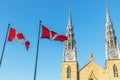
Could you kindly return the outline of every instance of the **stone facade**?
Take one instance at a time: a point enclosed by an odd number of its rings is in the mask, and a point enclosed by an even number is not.
[[[80,79],[77,80],[120,80],[120,60],[107,60],[106,62],[106,66],[107,67],[103,68],[97,64],[93,61],[91,61],[85,66],[80,70],[79,71],[79,75]],[[117,65],[118,73],[118,77],[114,77],[114,73],[113,70],[114,72],[113,67],[115,63]]]
[[[78,66],[77,62],[66,62],[62,63],[62,80],[78,80]],[[67,68],[70,67],[71,69],[71,75],[70,76],[72,77],[68,78],[67,77]]]
[[[106,66],[107,67],[103,68],[97,64],[92,60],[90,61],[89,62],[89,63],[85,65],[82,69],[79,70],[78,67],[78,63],[76,62],[63,62],[62,65],[62,80],[120,80],[120,60],[106,60]],[[69,78],[67,78],[67,69],[70,65],[71,71],[71,77]],[[117,76],[115,77],[114,65],[116,65],[117,69]]]

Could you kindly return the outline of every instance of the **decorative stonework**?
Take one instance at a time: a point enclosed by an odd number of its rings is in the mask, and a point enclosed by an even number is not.
[[[69,14],[67,30],[66,36],[67,34],[68,39],[65,43],[64,54],[63,53],[62,69],[62,80],[120,80],[120,53],[118,43],[115,35],[114,32],[112,24],[109,13],[108,7],[107,5],[106,16],[106,59],[105,68],[103,68],[94,62],[92,52],[90,55],[90,60],[84,67],[79,70],[78,68],[79,68],[77,60],[76,48],[75,47],[75,42],[73,34],[73,29],[72,25],[71,12]]]

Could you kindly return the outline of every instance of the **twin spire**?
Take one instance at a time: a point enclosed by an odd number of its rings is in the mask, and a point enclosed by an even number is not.
[[[119,48],[117,40],[117,37],[115,35],[112,23],[110,17],[109,13],[108,2],[106,5],[106,58],[107,60],[116,59],[120,59],[120,55]]]
[[[106,60],[116,59],[120,59],[120,52],[119,47],[116,36],[115,35],[112,23],[110,18],[108,4],[107,2],[106,7],[106,39],[105,37],[106,41]],[[66,36],[68,37],[68,40],[65,41],[64,51],[63,58],[63,62],[70,61],[77,61],[77,56],[74,37],[73,29],[72,20],[71,11],[69,11],[68,21],[67,28]],[[92,56],[91,55],[90,60],[92,60]]]
[[[111,20],[109,15],[109,11],[108,2],[106,4],[106,22],[111,23]]]
[[[68,38],[68,39],[65,43],[65,47],[67,50],[71,50],[70,49],[75,51],[75,43],[73,29],[72,20],[71,11],[69,11],[68,22],[66,35]]]
[[[68,23],[69,26],[72,27],[72,21],[71,10],[69,12]]]
[[[69,11],[68,21],[67,28],[66,37],[67,35],[68,40],[65,41],[64,51],[63,58],[63,62],[70,61],[77,61],[77,58],[75,57],[77,57],[75,43],[73,29],[72,20],[71,11]]]

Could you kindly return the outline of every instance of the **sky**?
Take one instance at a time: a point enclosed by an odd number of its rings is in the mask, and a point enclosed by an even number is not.
[[[89,62],[89,55],[91,51],[93,54],[93,60],[99,65],[104,68],[105,66],[105,30],[106,14],[106,10],[105,3],[106,5],[106,0],[0,0],[0,57],[1,55],[6,34],[8,25],[10,23],[12,28],[16,29],[17,32],[19,32],[23,33],[26,38],[26,39],[30,41],[30,47],[28,51],[26,51],[25,46],[14,41],[12,42],[6,42],[6,45],[4,53],[3,60],[0,70],[0,80],[33,80],[35,63],[36,50],[37,44],[37,40],[39,24],[39,20],[42,20],[42,24],[44,25],[51,30],[52,30],[60,34],[66,34],[66,30],[68,21],[68,12],[70,7],[72,11],[72,21],[74,29],[74,31],[73,29],[75,35],[74,37],[76,41],[77,55],[79,66],[79,70]],[[38,67],[37,72],[37,76],[36,80],[61,80],[61,66],[63,54],[64,47],[64,43],[56,41],[52,41],[47,39],[40,39],[39,50]],[[120,44],[120,9],[119,11],[120,5],[120,0],[108,0],[110,13],[111,21],[112,19],[114,29],[119,43]]]

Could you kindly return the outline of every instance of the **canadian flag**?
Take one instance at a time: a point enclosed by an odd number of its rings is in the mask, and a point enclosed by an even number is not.
[[[68,39],[67,38],[67,37],[63,35],[59,35],[55,32],[54,31],[50,31],[49,29],[42,25],[42,33],[41,38],[47,38],[51,40],[54,40],[63,42]]]
[[[25,44],[27,51],[28,49],[30,44],[29,41],[27,41],[22,33],[20,33],[16,32],[16,30],[12,28],[11,27],[9,33],[8,37],[8,41],[13,42],[11,41],[15,40],[20,43]]]

